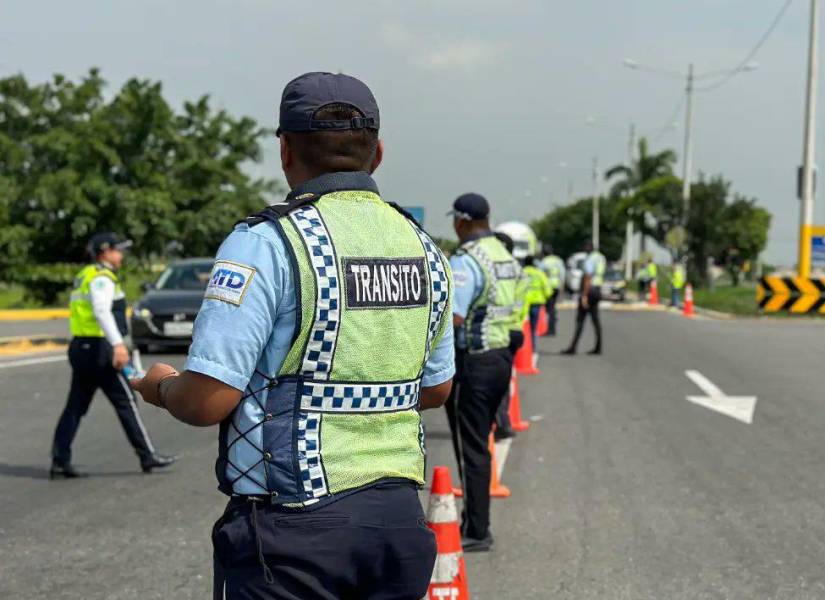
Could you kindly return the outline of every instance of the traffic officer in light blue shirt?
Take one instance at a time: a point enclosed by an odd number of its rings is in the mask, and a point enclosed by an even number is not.
[[[426,526],[416,490],[424,484],[424,433],[418,410],[442,406],[451,390],[454,362],[450,275],[447,261],[426,233],[404,211],[382,200],[371,174],[380,164],[384,145],[378,138],[378,107],[370,90],[359,80],[342,74],[308,73],[287,84],[282,98],[279,131],[282,166],[291,190],[286,199],[239,223],[218,250],[215,267],[197,320],[185,371],[179,374],[169,365],[155,364],[143,379],[132,383],[148,402],[166,408],[177,419],[197,426],[221,424],[216,472],[220,490],[232,497],[213,530],[216,598],[293,600],[300,599],[418,600],[425,596],[436,557],[435,537]]]

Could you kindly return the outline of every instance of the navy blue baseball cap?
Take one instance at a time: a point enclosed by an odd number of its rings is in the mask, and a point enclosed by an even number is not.
[[[364,129],[378,130],[380,122],[378,105],[369,87],[358,79],[348,75],[323,72],[311,72],[300,76],[288,83],[284,89],[280,105],[279,126],[275,134],[280,136],[281,132],[297,132]],[[315,120],[315,114],[322,108],[331,104],[343,104],[352,106],[363,116],[342,120]]]
[[[488,202],[482,195],[475,193],[467,193],[460,196],[454,201],[452,210],[447,213],[448,216],[454,216],[455,218],[469,220],[480,220],[488,218],[490,213],[490,207]]]

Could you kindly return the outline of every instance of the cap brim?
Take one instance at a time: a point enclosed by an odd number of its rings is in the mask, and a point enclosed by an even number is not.
[[[133,245],[133,241],[131,240],[125,240],[123,241],[118,243],[114,245],[114,249],[121,250],[126,250],[132,247]]]
[[[451,216],[458,219],[466,220],[470,221],[477,220],[467,213],[453,209],[447,212],[445,216]]]

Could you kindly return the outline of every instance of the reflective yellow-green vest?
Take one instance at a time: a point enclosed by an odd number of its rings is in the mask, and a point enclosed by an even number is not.
[[[647,269],[648,279],[652,280],[657,278],[658,270],[656,263],[652,261],[648,263]]]
[[[542,270],[537,267],[528,265],[523,268],[524,272],[528,279],[528,287],[526,295],[525,302],[528,306],[539,305],[544,305],[552,294],[552,290],[547,276]]]
[[[239,464],[230,456],[232,417],[222,425],[218,472],[221,490],[232,494],[234,482],[248,474],[262,462],[265,468],[256,483],[271,496],[273,503],[306,506],[338,494],[386,479],[404,479],[423,485],[426,476],[423,428],[418,408],[423,370],[431,352],[445,332],[450,315],[451,282],[448,262],[431,238],[399,209],[381,200],[371,179],[364,173],[346,175],[347,182],[362,182],[363,189],[341,191],[290,193],[285,201],[245,220],[252,228],[268,220],[282,236],[290,259],[299,300],[295,337],[279,372],[271,374],[272,382],[263,401],[248,393],[236,410],[260,411],[262,432],[260,460]],[[332,174],[319,180],[332,186],[338,180]]]
[[[561,288],[562,284],[561,278],[564,268],[562,259],[556,255],[550,255],[541,260],[541,264],[542,268],[547,275],[551,286],[553,290],[557,290]]]
[[[474,259],[480,267],[484,279],[482,289],[470,306],[464,325],[468,353],[480,353],[510,346],[510,330],[521,328],[515,322],[515,315],[519,313],[517,302],[517,285],[521,275],[521,269],[518,263],[496,237],[491,234],[462,244],[455,253],[466,254]]]
[[[106,277],[115,283],[115,292],[112,307],[112,312],[119,329],[124,336],[128,331],[126,315],[126,302],[124,293],[117,274],[106,266],[98,263],[87,265],[75,277],[70,298],[70,326],[71,334],[75,337],[104,337],[104,333],[95,317],[91,301],[91,286],[93,281],[99,277]]]
[[[588,255],[587,260],[592,261],[594,265],[594,273],[592,274],[591,285],[598,287],[602,286],[604,282],[604,278],[607,264],[605,256],[597,250],[594,250]]]
[[[673,288],[678,290],[683,288],[685,284],[685,270],[684,266],[680,263],[676,263],[673,267],[671,278],[671,284]]]

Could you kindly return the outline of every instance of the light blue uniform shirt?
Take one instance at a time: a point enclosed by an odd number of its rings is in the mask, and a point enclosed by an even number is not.
[[[480,266],[477,261],[467,254],[453,255],[450,259],[450,264],[453,275],[454,289],[452,313],[466,319],[472,304],[482,292],[484,285],[484,276]],[[459,348],[466,348],[466,334],[462,327],[457,333],[456,343]]]
[[[234,483],[234,492],[240,494],[261,494],[266,492],[264,469],[261,459],[262,437],[261,424],[268,390],[266,376],[277,376],[292,344],[297,312],[295,283],[284,241],[271,223],[265,222],[251,228],[246,224],[239,224],[223,243],[217,253],[216,260],[233,263],[246,277],[242,287],[225,299],[211,299],[209,288],[194,326],[193,340],[186,363],[185,369],[207,375],[250,395],[241,402],[231,418],[227,439],[229,445],[227,476]],[[422,387],[432,387],[448,380],[455,374],[452,320],[448,318],[445,334],[433,350],[423,372]],[[242,472],[251,469],[246,476],[238,478]]]
[[[597,262],[594,253],[589,253],[586,258],[583,265],[583,272],[588,275],[593,276],[596,271]]]

